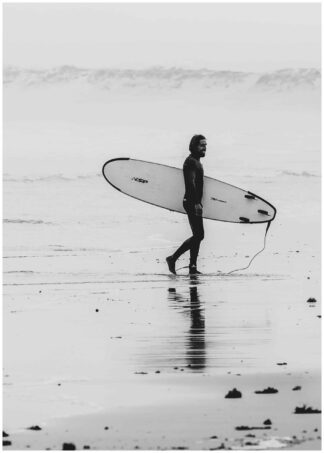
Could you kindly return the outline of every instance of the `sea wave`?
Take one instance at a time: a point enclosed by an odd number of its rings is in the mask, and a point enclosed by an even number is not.
[[[305,171],[299,172],[287,171],[283,171],[282,170],[281,175],[287,176],[302,177],[318,178],[321,176],[318,174],[312,173]]]
[[[24,183],[47,182],[71,182],[88,180],[92,180],[103,176],[100,172],[95,174],[90,174],[72,175],[66,176],[68,175],[59,174],[40,176],[36,176],[32,177],[28,176],[22,176],[18,177],[16,176],[12,176],[8,174],[4,174],[3,179],[4,182],[15,182]]]
[[[41,224],[48,225],[53,225],[53,223],[41,220],[27,219],[29,220],[23,219],[5,219],[7,218],[3,219],[3,223],[8,224],[30,224],[37,225]]]
[[[48,69],[31,69],[8,66],[4,68],[3,77],[4,86],[11,86],[15,85],[29,87],[51,86],[76,83],[81,83],[107,90],[122,87],[130,89],[135,89],[140,87],[153,88],[166,88],[179,89],[188,85],[197,84],[202,87],[208,89],[218,88],[227,89],[234,87],[240,87],[246,90],[250,89],[283,91],[303,88],[312,89],[320,89],[321,81],[321,70],[316,68],[289,68],[271,72],[259,73],[236,71],[217,71],[205,68],[199,69],[194,69],[155,67],[140,70],[134,69],[121,69],[107,68],[97,69],[81,68],[67,65]]]

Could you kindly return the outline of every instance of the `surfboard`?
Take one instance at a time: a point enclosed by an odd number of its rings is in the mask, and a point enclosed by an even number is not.
[[[103,165],[103,175],[109,184],[119,191],[134,198],[153,205],[173,211],[186,214],[183,205],[183,198],[185,191],[184,179],[182,169],[151,162],[122,157],[109,160]],[[276,217],[276,210],[274,206],[259,196],[250,191],[246,191],[232,185],[204,175],[204,190],[202,202],[203,206],[203,218],[234,223],[245,223],[250,224],[270,222]]]

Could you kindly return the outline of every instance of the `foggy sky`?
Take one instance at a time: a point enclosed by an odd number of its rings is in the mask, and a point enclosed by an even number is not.
[[[200,68],[261,71],[292,67],[320,67],[320,4],[279,4],[252,3],[248,4],[186,3],[149,3],[133,4],[101,3],[95,4],[83,3],[34,3],[4,4],[3,14],[4,28],[3,57],[5,65],[15,65],[27,67],[47,67],[67,64],[85,67],[99,67],[142,68],[155,65]]]

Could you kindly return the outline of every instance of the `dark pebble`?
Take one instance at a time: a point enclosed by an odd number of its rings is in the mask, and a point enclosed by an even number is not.
[[[157,374],[159,374],[161,372],[158,370],[154,372]]]
[[[90,450],[90,446],[86,445],[84,445],[83,448],[85,450]]]
[[[314,298],[310,298],[306,301],[309,303],[314,303],[318,301]]]
[[[9,436],[4,430],[3,433],[3,437],[9,437]]]
[[[272,423],[270,419],[266,419],[263,423],[265,425],[272,425]]]
[[[296,407],[295,410],[294,414],[317,414],[321,413],[321,411],[317,409],[313,409],[312,407],[306,407],[306,405],[301,406],[303,407]]]
[[[169,287],[168,292],[172,292],[172,293],[176,292],[176,289],[174,288],[170,288]]]
[[[243,431],[244,430],[267,430],[272,428],[270,426],[254,427],[253,426],[251,427],[243,425],[244,426],[239,426],[235,427],[235,430]]]
[[[218,439],[218,436],[214,435],[215,436],[211,436],[210,439]]]
[[[99,309],[94,310],[97,312],[99,312]]]
[[[4,446],[8,446],[12,445],[11,441],[7,440],[3,440],[2,445]]]
[[[76,450],[76,446],[72,443],[63,443],[62,450]]]
[[[280,362],[276,364],[280,366],[287,365],[287,362]]]
[[[273,394],[278,393],[278,390],[274,388],[270,387],[267,388],[263,390],[257,391],[256,391],[253,393],[260,394]]]
[[[300,389],[303,387],[300,386],[296,386],[291,390],[296,391],[302,390]]]
[[[35,431],[39,431],[43,429],[37,425],[33,425],[35,426],[32,426],[28,428],[27,429]]]
[[[235,388],[233,390],[229,391],[227,395],[226,394],[225,398],[240,398],[242,397],[242,393]]]
[[[109,430],[109,427],[107,426],[103,429],[108,430]]]

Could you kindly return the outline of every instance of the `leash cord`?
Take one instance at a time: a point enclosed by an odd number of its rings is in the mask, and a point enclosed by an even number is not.
[[[243,268],[235,269],[225,274],[228,275],[229,275],[235,272],[248,269],[253,261],[261,252],[265,250],[266,244],[266,240],[267,234],[271,224],[271,221],[269,221],[265,232],[264,241],[264,245],[262,249],[254,255],[247,266]]]
[[[248,269],[253,261],[259,254],[265,250],[266,244],[266,240],[267,234],[271,224],[271,221],[269,221],[265,232],[264,240],[264,244],[262,249],[254,255],[247,266],[243,268],[235,269],[225,274],[228,275],[229,275],[235,272]],[[184,266],[182,267],[175,270],[177,271],[185,268],[189,268],[189,266]]]

